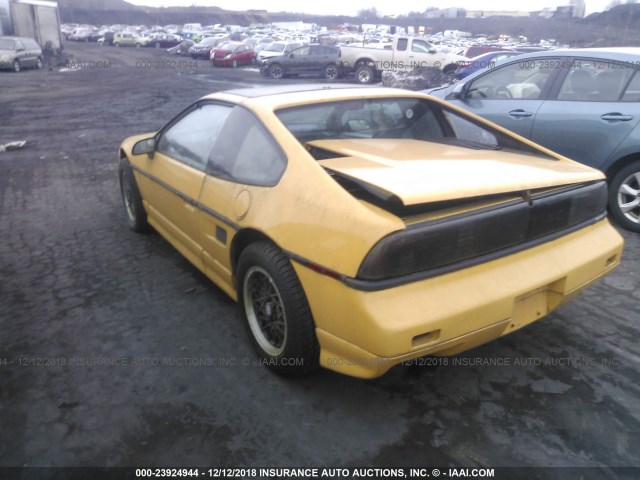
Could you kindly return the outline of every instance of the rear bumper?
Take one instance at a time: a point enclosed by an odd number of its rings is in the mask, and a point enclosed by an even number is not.
[[[456,354],[517,330],[543,317],[613,269],[620,261],[623,244],[622,238],[606,219],[557,239],[514,254],[458,271],[379,291],[356,290],[333,278],[320,274],[294,262],[294,266],[303,285],[316,322],[316,330],[321,349],[320,362],[324,367],[357,377],[370,378],[380,376],[393,366],[407,360],[427,355],[443,356]]]

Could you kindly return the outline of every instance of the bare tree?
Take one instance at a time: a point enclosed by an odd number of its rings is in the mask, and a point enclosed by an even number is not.
[[[380,18],[380,14],[376,7],[372,7],[370,8],[362,9],[358,11],[358,17],[366,19],[369,18]]]

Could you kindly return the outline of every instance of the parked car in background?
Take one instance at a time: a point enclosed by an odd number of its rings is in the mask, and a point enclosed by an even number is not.
[[[251,65],[255,57],[255,52],[246,44],[238,42],[228,42],[211,50],[210,59],[213,66],[230,66],[234,68],[244,65]]]
[[[195,44],[189,48],[189,53],[191,57],[195,59],[199,58],[206,59],[210,59],[210,54],[212,49],[216,46],[223,41],[219,38],[213,37],[206,37],[199,42]]]
[[[167,49],[167,53],[174,55],[183,56],[188,56],[190,48],[194,45],[194,42],[190,40],[182,40],[177,46]]]
[[[574,160],[599,169],[606,174],[609,185],[609,211],[619,224],[629,230],[640,232],[640,48],[604,48],[600,49],[568,49],[525,54],[506,61],[492,69],[478,72],[451,86],[430,90],[429,93],[483,117]]]
[[[319,365],[349,375],[370,378],[379,376],[398,363],[427,355],[450,356],[515,331],[544,317],[619,265],[624,241],[606,218],[606,186],[603,173],[565,158],[427,95],[398,89],[317,85],[233,90],[206,96],[185,110],[159,131],[126,138],[119,149],[119,178],[126,222],[136,232],[153,227],[241,307],[249,335],[262,364],[284,375],[300,375]]]
[[[490,68],[494,68],[497,62],[507,58],[523,54],[522,53],[513,51],[493,51],[476,56],[478,57],[471,58],[467,61],[459,61],[456,69],[454,73],[454,78],[457,80],[464,78],[473,73],[479,70]]]
[[[269,58],[263,61],[260,67],[261,73],[266,76],[270,76],[277,79],[281,78],[286,75],[308,75],[321,76],[328,80],[333,80],[337,79],[340,73],[340,50],[338,47],[315,44],[309,44],[298,48],[284,55]]]
[[[502,51],[508,51],[506,50],[515,51],[512,49],[507,47],[496,45],[474,45],[467,47],[464,51],[463,56],[469,58],[474,58],[480,55],[491,52]]]
[[[74,29],[71,33],[67,35],[67,39],[72,41],[85,42],[97,41],[102,35],[98,33],[97,29],[85,27],[80,28]]]
[[[109,32],[105,32],[102,37],[98,39],[97,43],[102,46],[113,46],[113,41],[115,33],[110,31]]]
[[[113,43],[114,47],[130,46],[138,48],[145,46],[147,42],[147,40],[132,33],[119,32],[114,34]]]
[[[419,68],[423,69],[429,67],[441,69],[446,74],[453,73],[456,68],[456,63],[465,58],[440,51],[431,43],[420,37],[394,37],[391,48],[377,48],[346,46],[341,46],[341,66],[347,72],[353,72],[358,82],[364,84],[372,83],[381,76],[383,71],[409,71]]]
[[[256,56],[256,60],[258,64],[269,58],[281,55],[286,54],[297,48],[301,46],[302,44],[298,42],[283,42],[276,41],[263,48]]]
[[[254,50],[257,54],[258,53],[275,41],[275,39],[271,37],[263,37],[258,39],[256,45],[254,46]]]
[[[43,57],[42,50],[36,41],[30,38],[10,36],[0,36],[0,69],[10,69],[16,72],[20,72],[23,68],[42,68]]]
[[[179,45],[183,40],[178,36],[173,34],[163,33],[156,33],[150,35],[146,38],[146,42],[144,46],[148,47],[159,48],[170,48]]]

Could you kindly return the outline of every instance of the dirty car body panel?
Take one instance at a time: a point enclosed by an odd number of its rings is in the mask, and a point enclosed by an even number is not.
[[[207,96],[184,111],[159,132],[127,138],[120,149],[122,193],[130,213],[131,187],[139,189],[142,217],[242,307],[255,350],[279,373],[303,373],[318,365],[356,377],[375,378],[402,361],[427,355],[452,355],[504,335],[540,319],[613,269],[619,262],[624,242],[605,217],[607,189],[602,173],[551,152],[471,114],[420,93],[388,89],[335,85],[329,87],[312,85],[229,91]],[[287,356],[302,356],[304,367]],[[127,183],[128,168],[136,182]]]

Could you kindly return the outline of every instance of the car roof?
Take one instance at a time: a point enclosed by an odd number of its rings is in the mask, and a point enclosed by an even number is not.
[[[614,48],[573,48],[559,49],[526,53],[498,60],[495,66],[501,66],[519,63],[534,59],[566,57],[567,58],[592,58],[611,61],[627,62],[629,65],[640,66],[640,47],[616,47]],[[481,76],[487,73],[487,69],[483,68],[458,81],[465,83],[472,81]],[[447,86],[434,89],[428,89],[429,92],[447,90],[452,86]]]
[[[358,90],[365,88],[376,88],[364,85],[342,84],[338,83],[332,84],[317,84],[311,83],[309,84],[275,85],[260,87],[234,89],[221,92],[222,93],[248,98],[254,98],[267,96],[280,95],[318,91],[349,89]],[[215,94],[204,97],[206,98],[214,96]]]
[[[475,57],[469,58],[468,61],[474,61],[481,60],[485,58],[491,57],[503,54],[509,54],[512,56],[523,56],[524,54],[520,52],[518,52],[511,50],[499,50],[497,51],[485,52]]]
[[[220,100],[249,106],[253,108],[271,110],[308,104],[347,100],[365,100],[369,98],[418,97],[425,97],[424,93],[416,92],[403,89],[374,86],[346,84],[299,84],[297,85],[287,85],[237,89],[219,92],[206,96],[201,100]]]
[[[517,57],[520,60],[526,60],[530,58],[549,57],[589,57],[603,59],[622,61],[635,61],[640,60],[640,47],[616,47],[614,48],[571,48],[551,50],[526,53]]]

